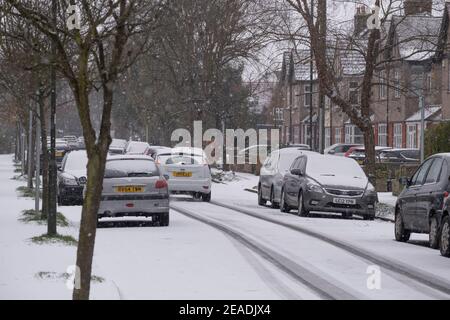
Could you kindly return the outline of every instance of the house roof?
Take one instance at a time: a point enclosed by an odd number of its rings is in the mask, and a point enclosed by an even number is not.
[[[442,116],[441,111],[441,106],[426,106],[425,109],[425,116],[424,118],[426,121],[441,120],[438,118]],[[405,121],[407,122],[420,122],[421,120],[421,109],[414,114]]]
[[[436,51],[442,19],[442,17],[434,17],[427,15],[412,15],[408,16],[393,16],[391,26],[394,29],[400,57],[408,61],[422,61],[433,57]]]

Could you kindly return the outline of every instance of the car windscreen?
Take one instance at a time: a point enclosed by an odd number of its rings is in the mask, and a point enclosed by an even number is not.
[[[412,150],[410,151],[404,151],[400,153],[406,158],[419,160],[420,158],[420,153],[419,151]]]
[[[65,172],[67,170],[73,171],[71,170],[86,170],[87,163],[88,161],[87,154],[84,152],[72,152],[67,155],[67,158],[65,162],[64,168]]]
[[[330,176],[338,176],[354,178],[366,178],[366,175],[362,169],[357,162],[351,159],[338,157],[331,159],[328,157],[313,156],[315,157],[308,157],[306,169],[306,173],[311,175]]]
[[[159,172],[154,162],[149,160],[139,159],[118,159],[116,160],[111,160],[107,161],[105,171],[105,178],[114,178],[137,177],[148,177],[159,176]]]

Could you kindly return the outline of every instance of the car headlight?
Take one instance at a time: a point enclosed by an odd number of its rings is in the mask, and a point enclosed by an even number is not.
[[[369,183],[366,189],[365,194],[366,196],[376,193],[375,187],[370,183]]]
[[[75,178],[70,178],[64,177],[63,180],[63,184],[66,185],[70,186],[74,186],[78,185],[78,183]]]
[[[320,193],[324,193],[324,191],[322,187],[317,184],[311,183],[310,182],[307,186],[307,190],[313,192]]]

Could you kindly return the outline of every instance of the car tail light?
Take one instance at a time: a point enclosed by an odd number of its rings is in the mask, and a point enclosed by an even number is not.
[[[450,194],[447,190],[445,193],[444,191],[444,199],[448,198],[450,195]]]
[[[163,180],[158,180],[155,185],[155,188],[158,189],[162,189],[167,188],[168,184],[167,184],[166,180],[162,179]]]
[[[131,208],[135,207],[134,206],[134,204],[132,203],[128,203],[127,202],[126,207]]]

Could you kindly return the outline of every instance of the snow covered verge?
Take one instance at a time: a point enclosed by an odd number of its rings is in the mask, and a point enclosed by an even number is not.
[[[263,261],[259,261],[224,234],[196,221],[176,213],[172,211],[170,228],[158,228],[129,222],[110,226],[106,224],[97,230],[96,245],[93,266],[93,280],[91,292],[91,299],[282,299],[286,297],[274,288],[266,274],[259,271],[269,269],[271,275],[289,286],[289,280],[278,270],[274,270]],[[70,299],[72,292],[66,285],[69,276],[68,269],[75,264],[76,247],[72,245],[56,244],[36,244],[30,239],[46,233],[46,224],[20,222],[22,211],[32,209],[35,200],[19,197],[15,189],[27,183],[21,179],[12,180],[14,169],[11,156],[0,155],[0,198],[3,208],[0,213],[0,299]],[[57,210],[62,212],[69,221],[69,226],[57,228],[59,233],[77,238],[81,211],[81,207],[62,207]],[[311,297],[306,292],[304,297]]]

